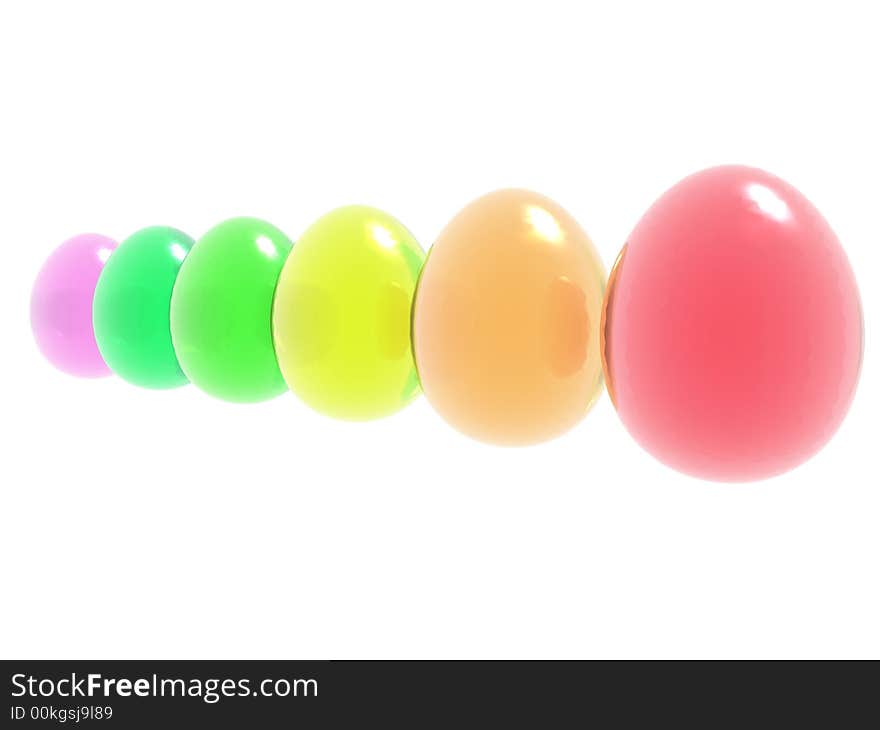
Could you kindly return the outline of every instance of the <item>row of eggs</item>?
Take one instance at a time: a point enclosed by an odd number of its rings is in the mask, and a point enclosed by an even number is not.
[[[826,222],[798,191],[767,172],[743,167],[722,167],[699,172],[670,189],[642,218],[621,253],[605,293],[605,269],[588,235],[562,207],[545,197],[525,190],[500,190],[477,199],[456,215],[437,238],[427,257],[411,233],[391,215],[367,206],[342,207],[318,219],[295,243],[267,221],[240,217],[221,223],[196,241],[176,229],[156,226],[141,230],[119,244],[95,233],[74,237],[52,253],[37,278],[31,300],[32,328],[41,351],[60,369],[87,378],[112,372],[135,385],[170,389],[190,382],[214,396],[234,402],[258,402],[290,389],[316,410],[341,419],[364,420],[390,415],[424,391],[431,404],[450,424],[478,440],[507,445],[534,444],[562,434],[583,418],[602,390],[603,366],[609,392],[627,428],[652,454],[682,471],[713,479],[751,480],[783,471],[810,457],[836,430],[852,398],[861,361],[862,329],[858,290],[844,252]]]

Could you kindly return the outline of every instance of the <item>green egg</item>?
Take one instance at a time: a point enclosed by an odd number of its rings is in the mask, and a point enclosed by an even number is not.
[[[285,392],[287,388],[275,357],[271,321],[274,290],[283,266],[293,245],[287,236],[271,224],[255,218],[234,218],[216,226],[196,242],[181,268],[171,299],[171,331],[174,347],[182,369],[194,385],[217,398],[234,402],[256,402],[266,400]]]
[[[170,305],[175,282],[182,265],[193,244],[193,239],[176,229],[162,226],[154,226],[140,230],[121,243],[106,262],[95,288],[92,313],[95,338],[102,357],[113,372],[131,384],[153,389],[168,389],[186,384],[188,380],[178,361],[173,345],[170,324]]]

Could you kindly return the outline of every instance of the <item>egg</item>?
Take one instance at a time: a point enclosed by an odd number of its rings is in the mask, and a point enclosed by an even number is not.
[[[607,383],[621,420],[635,439],[656,458],[675,469],[707,480],[750,481],[782,473],[805,461],[828,441],[844,418],[855,391],[861,362],[863,329],[859,295],[854,275],[836,235],[816,208],[794,187],[763,170],[727,165],[698,172],[675,185],[654,203],[632,231],[613,271],[605,304],[604,345]]]
[[[349,420],[367,420],[387,416],[401,409],[419,394],[419,383],[413,361],[410,334],[411,305],[416,284],[425,254],[411,233],[391,215],[367,206],[347,206],[327,213],[308,228],[298,240],[280,275],[273,310],[273,329],[278,362],[290,389],[312,408],[328,416]]]
[[[96,286],[93,303],[93,322],[97,344],[103,358],[114,373],[132,384],[153,389],[165,389],[185,385],[188,381],[178,362],[171,338],[170,316],[171,296],[182,263],[193,244],[193,239],[172,227],[152,226],[137,232],[122,242],[104,267]]]
[[[254,218],[242,217],[220,223],[195,242],[181,266],[172,292],[170,322],[173,346],[182,370],[191,382],[200,389],[220,399],[233,402],[255,402],[267,400],[285,392],[287,388],[276,361],[272,336],[271,315],[275,287],[292,244],[286,235],[270,223]]]
[[[53,251],[42,266],[33,285],[30,304],[31,327],[37,346],[46,359],[59,370],[78,377],[89,378],[108,376],[111,372],[101,355],[97,345],[93,326],[92,307],[95,288],[102,270],[117,246],[117,242],[100,234],[81,234],[66,241]]]
[[[480,441],[502,445],[526,445],[545,441],[566,432],[584,417],[603,389],[599,331],[605,275],[604,267],[589,237],[569,213],[551,199],[527,190],[508,189],[489,193],[467,205],[442,231],[429,252],[416,293],[413,318],[413,340],[416,363],[423,391],[433,408],[453,427]]]

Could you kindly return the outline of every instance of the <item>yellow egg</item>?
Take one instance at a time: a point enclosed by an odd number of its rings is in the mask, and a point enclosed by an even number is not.
[[[285,264],[276,289],[273,311],[273,333],[278,364],[291,390],[315,410],[339,419],[364,420],[390,415],[410,402],[420,391],[411,349],[410,326],[412,299],[425,254],[409,231],[389,214],[364,206],[348,206],[328,213],[313,224],[297,242]]]

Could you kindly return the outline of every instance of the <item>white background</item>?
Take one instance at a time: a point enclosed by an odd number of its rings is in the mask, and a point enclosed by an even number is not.
[[[873,324],[878,312],[878,207],[880,203],[877,17],[872,2],[379,2],[51,2],[6,0],[0,7],[0,221],[2,225],[2,455],[0,459],[0,655],[6,658],[680,657],[880,657],[880,479],[878,475],[878,388]],[[366,425],[334,422],[312,413],[289,394],[263,405],[237,406],[213,400],[191,387],[158,394],[114,380],[79,381],[54,371],[39,355],[29,334],[28,303],[31,281],[51,248],[77,232],[98,231],[120,239],[148,223],[175,225],[197,236],[222,219],[242,213],[267,218],[295,237],[317,216],[343,203],[371,203],[399,217],[427,247],[448,219],[471,198],[503,185],[530,187],[557,199],[583,223],[609,266],[642,210],[678,178],[703,167],[728,161],[765,167],[800,187],[824,212],[846,247],[862,289],[867,338],[862,380],[851,414],[831,444],[809,463],[783,477],[752,485],[716,485],[675,474],[641,451],[623,429],[606,397],[573,432],[545,446],[511,451],[477,444],[449,429],[422,400],[392,418]]]

